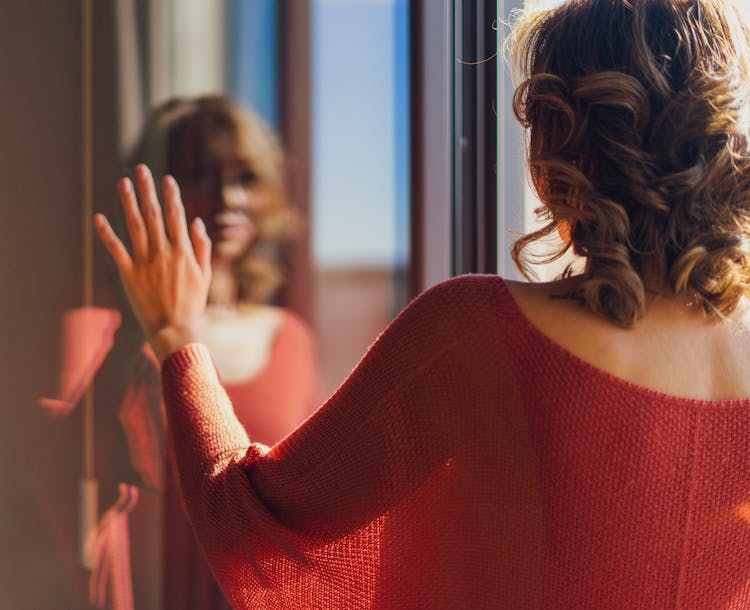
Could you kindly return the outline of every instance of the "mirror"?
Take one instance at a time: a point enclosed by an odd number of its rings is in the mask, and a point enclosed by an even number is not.
[[[4,96],[0,190],[3,210],[1,276],[5,288],[0,322],[6,347],[3,351],[3,446],[9,451],[2,474],[7,491],[0,521],[9,552],[2,553],[3,600],[14,608],[67,607],[133,602],[133,608],[222,608],[223,601],[205,569],[176,497],[165,453],[157,392],[158,372],[143,349],[144,339],[125,303],[116,272],[90,234],[90,206],[123,226],[114,185],[119,177],[132,171],[133,155],[153,108],[176,96],[223,95],[252,111],[278,139],[285,154],[281,179],[296,220],[296,231],[263,251],[284,281],[252,306],[255,315],[232,316],[233,307],[214,308],[216,361],[226,378],[240,382],[271,372],[258,393],[281,387],[289,400],[307,404],[264,440],[277,441],[338,386],[378,333],[408,301],[409,140],[408,3],[404,0],[313,0],[309,2],[261,0],[125,0],[52,3],[12,1],[3,5],[1,74],[14,93]],[[206,189],[231,190],[258,167],[223,167]],[[263,349],[243,352],[238,362],[219,353],[223,345],[235,351],[244,332],[260,338]],[[240,230],[225,209],[224,226],[213,218],[217,241]],[[283,365],[304,370],[293,384],[271,356],[278,348]],[[110,577],[130,571],[131,588]]]

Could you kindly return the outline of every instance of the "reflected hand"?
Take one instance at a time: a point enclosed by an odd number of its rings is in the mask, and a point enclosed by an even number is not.
[[[132,182],[125,177],[117,184],[133,249],[132,256],[102,214],[97,214],[94,219],[99,237],[118,267],[130,304],[148,339],[162,362],[170,353],[196,339],[197,326],[205,309],[211,276],[211,243],[202,221],[196,217],[188,231],[184,209],[176,181],[170,176],[164,176],[163,183],[165,206],[166,228],[151,174],[145,164],[136,167],[136,179],[141,206],[140,210]]]

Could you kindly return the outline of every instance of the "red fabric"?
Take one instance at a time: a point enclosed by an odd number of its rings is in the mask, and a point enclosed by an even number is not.
[[[121,314],[117,310],[88,306],[65,310],[61,320],[61,348],[60,369],[55,397],[42,397],[37,400],[39,405],[52,415],[66,415],[72,411],[90,385],[114,343],[114,335],[121,323]]]
[[[270,445],[279,441],[308,417],[318,404],[319,388],[316,341],[311,329],[299,316],[290,310],[280,308],[281,319],[273,340],[268,360],[263,368],[247,380],[225,386],[232,402],[235,413],[241,424],[260,442]],[[164,444],[164,426],[160,388],[158,359],[147,343],[135,367],[131,382],[118,411],[118,417],[125,432],[129,450],[130,461],[146,488],[163,491],[165,487],[166,450]]]
[[[312,332],[306,323],[291,310],[281,309],[282,319],[273,341],[272,354],[265,367],[248,382],[224,385],[237,417],[248,432],[260,442],[271,445],[277,442],[292,431],[313,412],[318,405],[320,391],[319,386],[316,345]]]
[[[160,392],[158,359],[147,343],[143,349],[134,369],[131,381],[118,411],[118,418],[123,428],[127,443],[130,463],[138,474],[143,485],[153,491],[163,491],[165,486],[166,453],[165,444],[164,417]]]
[[[119,411],[119,416],[127,437],[131,462],[147,488],[166,492],[163,496],[162,511],[164,560],[162,573],[149,575],[162,579],[163,610],[218,610],[227,607],[223,594],[217,586],[188,522],[181,499],[174,491],[164,449],[164,431],[159,386],[158,362],[150,348],[145,347],[143,355],[135,370],[134,378]],[[318,383],[316,345],[311,329],[292,310],[280,309],[281,319],[274,337],[268,360],[264,368],[246,381],[227,386],[237,418],[248,431],[268,444],[276,443],[302,422],[317,407]],[[140,534],[133,531],[134,538]]]
[[[130,610],[134,609],[129,536],[128,515],[138,503],[138,488],[121,482],[118,487],[119,496],[115,504],[104,513],[96,527],[90,534],[86,543],[93,559],[89,582],[89,603],[96,608],[105,608],[108,596],[110,602],[109,607],[113,610]]]
[[[190,517],[214,571],[235,608],[748,608],[750,597],[750,400],[702,401],[669,396],[628,383],[586,363],[549,340],[528,322],[499,277],[467,275],[441,284],[420,296],[387,328],[339,390],[295,433],[271,449],[251,442],[236,419],[204,347],[195,343],[172,354],[163,364],[162,380],[171,440]]]

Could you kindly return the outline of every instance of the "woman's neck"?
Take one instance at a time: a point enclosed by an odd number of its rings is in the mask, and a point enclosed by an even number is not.
[[[208,301],[209,305],[216,307],[232,309],[236,308],[238,300],[238,284],[230,264],[215,264],[212,267],[212,279],[209,291]]]

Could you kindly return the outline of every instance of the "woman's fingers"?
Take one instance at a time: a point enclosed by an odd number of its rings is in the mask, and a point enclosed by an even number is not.
[[[135,260],[140,260],[147,257],[149,251],[148,236],[143,218],[139,209],[132,183],[128,178],[122,178],[118,184],[118,189],[125,217],[128,230],[133,248]]]
[[[181,200],[179,188],[173,177],[168,175],[164,177],[162,182],[165,202],[165,215],[168,235],[172,244],[183,249],[187,249],[190,242],[185,215],[184,207]]]
[[[165,250],[168,242],[166,237],[163,218],[152,176],[150,171],[144,164],[139,164],[136,168],[136,176],[140,198],[142,211],[148,237],[149,245],[149,255],[153,255],[157,253]]]
[[[105,216],[101,214],[96,214],[94,218],[94,223],[100,239],[105,247],[116,263],[121,273],[125,273],[129,271],[132,266],[132,260],[127,250],[121,241],[114,232]]]
[[[172,179],[165,179],[166,214],[172,241],[171,245],[165,232],[164,222],[151,175],[146,166],[140,165],[136,168],[137,188],[141,202],[141,211],[129,181],[123,181],[120,188],[124,205],[135,242],[139,240],[138,228],[142,226],[145,233],[145,256],[133,259],[102,214],[96,215],[94,221],[99,237],[118,266],[128,298],[137,319],[159,353],[165,357],[168,347],[175,348],[165,338],[176,337],[182,342],[192,337],[205,308],[210,279],[210,240],[205,231],[195,224],[189,236],[177,186]]]
[[[211,273],[211,241],[206,231],[205,225],[200,218],[195,218],[191,225],[191,239],[195,255],[198,263],[205,277],[209,277]]]
[[[178,185],[172,176],[164,176],[163,187],[165,202],[165,212],[163,216],[150,171],[145,165],[141,164],[136,167],[136,177],[141,202],[140,209],[131,181],[125,177],[117,184],[134,250],[134,259],[143,260],[157,252],[166,250],[170,243],[186,250],[192,241],[193,250],[200,266],[205,271],[210,269],[211,244],[202,221],[195,222],[189,231]],[[125,261],[123,254],[127,256],[127,263],[132,265],[132,259],[104,216],[95,220],[100,236],[114,258],[116,253],[120,260]],[[164,225],[165,217],[168,237]]]

